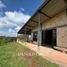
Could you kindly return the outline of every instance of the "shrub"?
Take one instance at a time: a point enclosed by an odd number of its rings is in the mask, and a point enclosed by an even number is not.
[[[16,41],[17,38],[15,37],[0,37],[0,46],[3,45],[5,45],[5,43]]]

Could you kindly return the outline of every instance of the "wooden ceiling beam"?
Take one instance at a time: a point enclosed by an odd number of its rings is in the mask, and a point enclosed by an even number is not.
[[[30,27],[34,27],[36,26],[28,25],[26,26]]]
[[[31,19],[31,21],[36,22],[34,23],[39,23],[36,21]]]
[[[51,0],[48,0],[46,4],[44,4],[40,10],[44,8]]]
[[[64,1],[66,4],[67,6],[67,0],[64,0]]]
[[[53,18],[49,16],[48,15],[41,11],[38,12],[44,15],[49,18]]]

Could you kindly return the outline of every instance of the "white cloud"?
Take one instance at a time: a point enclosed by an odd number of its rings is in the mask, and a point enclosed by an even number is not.
[[[20,26],[20,25],[23,26],[21,25],[27,22],[27,20],[31,17],[28,15],[26,15],[21,12],[19,12],[13,11],[15,12],[5,12],[5,16],[4,17],[0,17],[0,28],[3,27],[7,27]]]
[[[29,15],[26,15],[21,12],[17,12],[16,11],[12,12],[5,12],[6,17],[10,20],[9,21],[13,22],[14,23],[15,22],[17,24],[21,23],[25,23],[30,17]]]
[[[21,28],[22,27],[18,26],[14,29],[18,32],[19,28],[20,30]]]
[[[0,8],[5,8],[6,6],[1,0],[0,3]]]
[[[15,33],[15,30],[14,30],[10,28],[8,30],[9,33]]]
[[[30,16],[25,14],[21,12],[13,11],[15,12],[5,12],[5,16],[4,17],[0,17],[0,30],[3,29],[7,29],[7,31],[5,32],[9,33],[11,33],[16,34],[22,26],[23,24],[27,22],[30,17]],[[5,34],[7,33],[4,33],[4,35]],[[1,33],[2,33],[2,32],[1,31]]]
[[[21,11],[25,11],[25,9],[24,8],[20,8]]]
[[[17,26],[17,25],[8,20],[9,19],[5,16],[6,17],[0,17],[0,28],[12,27]]]
[[[7,30],[8,32],[2,30],[1,32],[0,30],[0,36],[14,36],[12,37],[17,36],[17,34],[14,30],[10,29]]]

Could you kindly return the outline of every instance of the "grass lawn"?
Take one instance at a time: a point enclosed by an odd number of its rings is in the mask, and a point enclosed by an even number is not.
[[[11,42],[13,43],[9,43],[2,46],[0,46],[0,67],[60,67],[56,64],[52,63],[51,62],[46,60],[47,59],[44,59],[38,55],[33,51],[23,46],[18,44],[19,43]],[[30,55],[33,54],[33,56]]]

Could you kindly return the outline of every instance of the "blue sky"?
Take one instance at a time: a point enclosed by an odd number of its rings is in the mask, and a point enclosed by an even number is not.
[[[18,31],[19,31],[19,30],[28,20],[39,7],[44,1],[45,0],[0,0],[0,37],[1,35],[10,36],[16,36]]]

